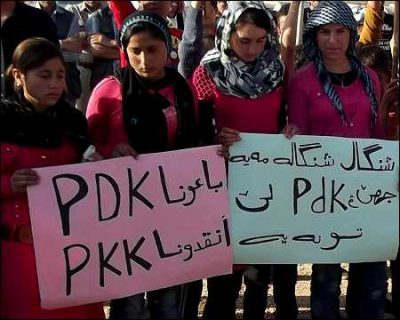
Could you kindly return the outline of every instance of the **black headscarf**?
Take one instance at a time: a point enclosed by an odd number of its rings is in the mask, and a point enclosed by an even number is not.
[[[83,114],[78,110],[73,108],[62,98],[53,106],[43,112],[37,112],[31,104],[24,99],[22,93],[16,95],[13,99],[1,100],[0,107],[0,141],[16,144],[22,146],[49,148],[54,148],[59,146],[66,140],[73,144],[79,153],[83,154],[90,144],[88,136],[88,131],[87,122]]]

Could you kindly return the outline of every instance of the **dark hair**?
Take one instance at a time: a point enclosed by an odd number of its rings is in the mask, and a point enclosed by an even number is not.
[[[49,60],[54,58],[58,58],[65,64],[61,49],[52,42],[44,38],[34,37],[35,38],[30,38],[23,41],[17,46],[13,54],[12,59],[12,64],[8,67],[7,71],[7,75],[14,86],[14,78],[12,74],[12,69],[15,68],[24,74],[31,70],[39,67]]]
[[[255,25],[260,28],[264,29],[268,32],[270,32],[272,28],[267,13],[262,10],[254,8],[249,8],[242,13],[238,19],[236,23],[236,25],[240,23],[250,23]]]
[[[372,68],[372,69],[381,71],[387,73],[391,73],[391,62],[386,52],[380,47],[376,45],[366,45],[358,48],[358,57],[361,62],[362,63]]]
[[[149,32],[153,37],[163,41],[167,44],[167,41],[163,33],[160,29],[153,25],[149,23],[141,22],[137,22],[130,27],[127,32],[124,33],[122,40],[122,44],[123,48],[127,48],[127,46],[131,37],[136,34],[142,32]]]

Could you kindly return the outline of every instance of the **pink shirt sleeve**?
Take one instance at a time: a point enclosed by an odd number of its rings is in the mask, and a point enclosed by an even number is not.
[[[110,157],[112,151],[117,144],[122,143],[129,143],[124,128],[122,118],[122,100],[119,81],[113,77],[108,77],[101,81],[94,89],[89,100],[86,115],[88,120],[89,134],[92,142],[103,156],[107,158]]]

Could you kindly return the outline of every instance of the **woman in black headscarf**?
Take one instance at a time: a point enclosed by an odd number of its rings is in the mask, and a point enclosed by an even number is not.
[[[119,38],[120,44],[129,63],[128,67],[121,69],[117,77],[109,77],[100,82],[93,91],[88,105],[87,114],[89,125],[89,131],[95,145],[105,157],[134,156],[145,153],[150,153],[194,147],[199,143],[196,114],[196,107],[197,101],[189,85],[183,77],[174,69],[166,67],[171,53],[171,38],[165,19],[153,13],[144,11],[138,11],[125,19],[122,25]],[[176,286],[146,293],[152,319],[181,319],[180,300],[180,286]],[[126,298],[112,301],[110,319],[142,319],[145,315],[145,307],[144,293]]]

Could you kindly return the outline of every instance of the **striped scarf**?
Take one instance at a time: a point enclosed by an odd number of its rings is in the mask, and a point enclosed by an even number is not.
[[[255,99],[268,93],[282,84],[285,68],[283,63],[279,57],[277,42],[276,25],[272,15],[261,1],[230,1],[227,8],[218,21],[216,36],[216,48],[207,52],[201,62],[213,79],[218,89],[224,94],[237,97]],[[229,40],[235,29],[235,25],[240,16],[249,8],[254,8],[264,11],[268,16],[272,30],[268,31],[266,48],[254,63],[247,63],[239,59],[233,55]]]
[[[375,91],[370,77],[366,69],[356,56],[356,44],[358,40],[357,31],[357,25],[351,9],[344,1],[321,1],[318,5],[312,12],[305,27],[303,35],[303,47],[304,53],[308,60],[313,62],[317,75],[322,85],[324,91],[338,112],[345,125],[350,125],[346,117],[343,106],[339,96],[334,88],[330,77],[323,62],[320,50],[318,48],[315,37],[317,28],[323,25],[332,23],[342,25],[350,29],[351,33],[351,37],[349,47],[347,51],[347,56],[350,61],[352,69],[356,71],[371,104],[372,120],[371,126],[375,125],[379,106]]]

